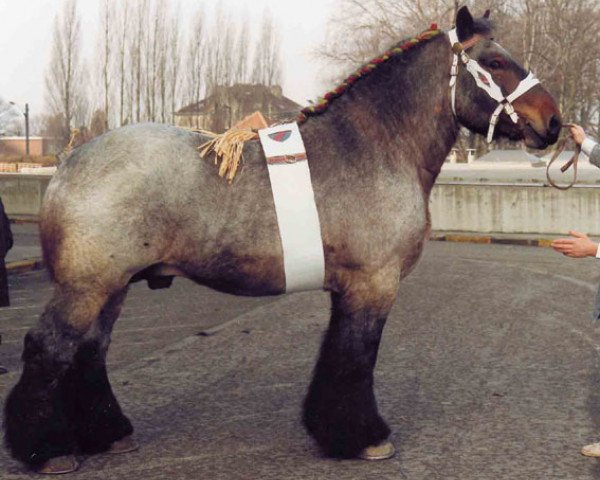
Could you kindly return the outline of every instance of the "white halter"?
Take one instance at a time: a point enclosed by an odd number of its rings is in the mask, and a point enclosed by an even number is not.
[[[466,67],[468,72],[472,75],[476,82],[477,86],[487,92],[489,96],[498,102],[498,106],[491,117],[487,138],[488,143],[491,143],[498,120],[500,115],[503,110],[507,113],[515,124],[518,122],[519,117],[511,103],[524,94],[536,85],[540,83],[531,72],[523,79],[512,93],[505,98],[500,87],[495,83],[491,74],[480,66],[478,62],[470,58],[459,41],[456,28],[448,32],[449,38],[454,54],[450,83],[452,109],[456,117],[456,89],[459,61],[459,55],[461,61]]]

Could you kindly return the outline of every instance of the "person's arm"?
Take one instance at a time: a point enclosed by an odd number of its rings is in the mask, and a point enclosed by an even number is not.
[[[567,238],[557,239],[552,242],[551,247],[556,251],[570,257],[575,258],[595,257],[600,258],[600,249],[598,244],[594,242],[585,234],[574,231],[570,231],[571,238]]]
[[[590,163],[600,168],[600,144],[587,137],[581,145],[583,153],[589,157]]]
[[[583,128],[578,125],[574,125],[570,127],[570,132],[574,140],[577,144],[581,146],[582,152],[588,156],[591,163],[596,166],[600,168],[600,145],[589,137],[587,137]]]

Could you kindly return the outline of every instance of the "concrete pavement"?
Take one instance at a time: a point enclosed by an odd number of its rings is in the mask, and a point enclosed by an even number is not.
[[[115,331],[109,359],[109,371],[116,394],[135,425],[141,451],[120,457],[98,456],[85,459],[79,472],[68,477],[75,479],[456,479],[600,479],[600,463],[578,455],[582,444],[600,439],[600,331],[588,321],[600,269],[594,260],[574,261],[540,248],[431,242],[415,272],[403,284],[385,331],[376,373],[377,391],[381,410],[391,426],[399,454],[387,462],[337,461],[322,458],[300,425],[300,406],[328,318],[328,296],[317,291],[275,298],[249,299],[218,294],[177,278],[172,290],[151,292],[141,283],[133,287]],[[42,271],[10,276],[13,307],[0,310],[0,326],[5,342],[0,348],[0,361],[9,367],[10,373],[0,377],[0,397],[17,380],[21,336],[35,320],[51,290]],[[6,480],[31,478],[2,451],[0,455],[0,471]],[[211,337],[194,335],[210,326],[229,323]]]
[[[11,230],[13,234],[14,242],[13,248],[9,251],[5,260],[9,263],[33,259],[41,257],[41,249],[39,239],[38,227],[37,223],[13,223],[11,226]]]

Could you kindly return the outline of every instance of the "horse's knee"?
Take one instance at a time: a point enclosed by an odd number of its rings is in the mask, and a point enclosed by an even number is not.
[[[58,286],[53,298],[46,307],[41,319],[42,323],[50,329],[57,329],[74,330],[84,335],[98,317],[109,296],[106,290],[100,286],[82,289],[74,287]]]

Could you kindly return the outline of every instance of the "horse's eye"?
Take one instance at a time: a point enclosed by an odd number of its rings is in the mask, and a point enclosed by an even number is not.
[[[501,64],[498,60],[493,60],[488,63],[489,68],[494,69],[500,69],[502,65]]]

